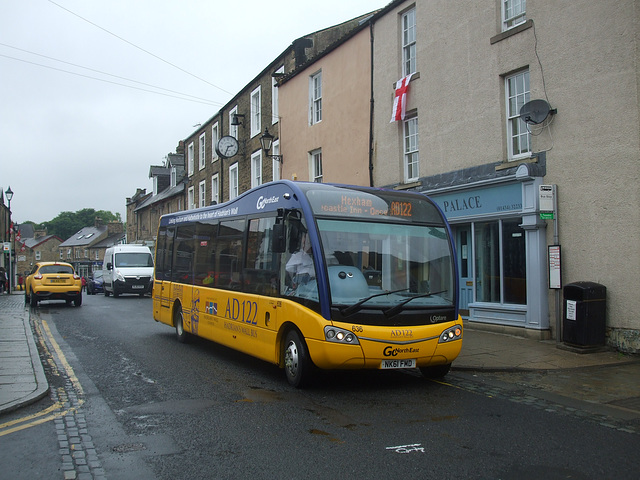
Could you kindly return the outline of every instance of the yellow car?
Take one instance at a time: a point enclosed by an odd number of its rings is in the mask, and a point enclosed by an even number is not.
[[[37,262],[27,277],[25,283],[25,304],[30,303],[34,308],[38,302],[44,300],[65,300],[69,305],[72,301],[78,308],[82,303],[82,284],[80,276],[76,274],[72,265],[62,262]]]

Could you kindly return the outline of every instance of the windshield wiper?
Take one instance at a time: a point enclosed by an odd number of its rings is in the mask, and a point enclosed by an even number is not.
[[[434,295],[435,295],[449,291],[447,289],[439,291],[431,292],[414,296],[410,298],[399,303],[393,307],[386,310],[384,312],[385,317],[390,318],[396,315],[402,311],[404,306],[405,305],[415,299],[420,298],[428,297]]]
[[[363,299],[360,301],[348,307],[340,309],[341,314],[346,317],[351,315],[355,313],[360,310],[363,304],[376,297],[388,295],[396,293],[403,291],[409,290],[409,288],[404,288],[398,290],[390,291],[386,291],[382,293],[372,295]]]

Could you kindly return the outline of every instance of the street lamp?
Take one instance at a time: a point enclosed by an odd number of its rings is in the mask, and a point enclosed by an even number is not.
[[[11,206],[11,200],[13,196],[13,192],[10,187],[5,191],[5,195],[8,201],[9,223],[9,228],[8,230],[10,235],[9,242],[11,242],[11,209],[10,204]],[[11,245],[9,251],[9,267],[8,288],[8,293],[11,294],[12,282],[12,256]]]
[[[265,132],[263,134],[260,138],[260,140],[262,147],[265,152],[265,156],[273,158],[277,160],[281,163],[283,163],[283,155],[270,155],[269,152],[271,149],[274,138],[274,136],[269,133],[268,128],[265,128]]]

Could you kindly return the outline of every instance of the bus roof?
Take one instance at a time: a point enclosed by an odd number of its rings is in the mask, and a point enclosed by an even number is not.
[[[301,208],[305,211],[320,216],[375,220],[391,220],[409,223],[428,223],[432,225],[444,225],[446,222],[440,208],[425,195],[417,192],[403,192],[360,186],[279,180],[256,187],[225,203],[169,214],[162,216],[160,226],[168,226],[196,222],[210,222],[240,215],[258,214],[285,209]]]

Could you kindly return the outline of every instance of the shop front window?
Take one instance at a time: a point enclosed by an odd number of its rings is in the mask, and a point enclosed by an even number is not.
[[[521,219],[512,219],[478,223],[474,224],[474,234],[476,257],[476,302],[519,304],[526,304],[526,253],[524,232],[520,226]]]

